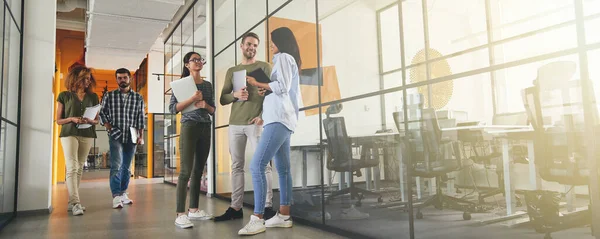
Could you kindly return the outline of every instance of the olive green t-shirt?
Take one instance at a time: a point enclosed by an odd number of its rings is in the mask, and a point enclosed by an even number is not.
[[[63,119],[71,117],[82,117],[85,111],[86,107],[91,107],[99,104],[99,99],[97,93],[86,93],[82,101],[81,102],[75,93],[68,91],[63,91],[58,95],[57,101],[64,105],[62,117]],[[96,134],[95,125],[91,127],[84,129],[78,129],[75,123],[68,123],[63,125],[62,126],[61,131],[59,137],[78,136],[90,138],[97,138]]]
[[[226,105],[232,103],[231,112],[229,122],[230,125],[249,125],[249,122],[254,118],[261,115],[264,98],[258,94],[258,88],[254,86],[248,85],[247,90],[249,95],[247,101],[239,101],[233,97],[233,72],[244,70],[248,73],[260,68],[264,71],[266,75],[270,77],[272,68],[267,62],[257,61],[255,63],[247,65],[240,64],[228,69],[220,97],[220,101],[221,105]]]

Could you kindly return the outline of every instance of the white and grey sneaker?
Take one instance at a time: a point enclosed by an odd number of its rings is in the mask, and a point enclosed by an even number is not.
[[[245,227],[239,230],[238,235],[255,235],[266,231],[265,222],[265,220],[259,218],[254,215],[251,215],[250,221],[246,225]]]
[[[72,210],[75,204],[68,203],[68,212],[72,212]],[[85,211],[86,211],[86,208],[83,206],[81,206],[82,210]]]
[[[81,205],[82,204],[78,204],[74,205],[72,209],[72,213],[74,216],[83,215],[84,213],[84,211]]]
[[[365,213],[361,212],[352,205],[351,208],[343,210],[342,210],[341,214],[341,218],[347,220],[357,220],[369,218],[371,216],[367,213]]]
[[[209,214],[202,210],[198,210],[194,212],[188,211],[188,216],[190,220],[209,220],[213,219],[213,215],[211,214]]]
[[[189,219],[187,215],[183,214],[183,215],[178,216],[175,221],[175,225],[180,228],[184,229],[193,227],[194,226],[193,224]]]
[[[113,203],[112,201],[113,207],[113,209],[123,208],[123,203],[121,197],[122,196],[117,196],[113,198]]]
[[[265,226],[268,228],[273,228],[277,227],[282,228],[289,228],[293,226],[293,223],[290,215],[282,215],[278,213],[277,214],[265,222]]]
[[[129,198],[127,193],[123,193],[121,196],[121,200],[124,205],[129,205],[133,204],[133,200],[132,200]]]

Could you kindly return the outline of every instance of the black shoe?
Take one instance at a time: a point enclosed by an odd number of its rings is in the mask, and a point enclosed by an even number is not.
[[[216,222],[221,221],[225,221],[238,219],[242,219],[243,217],[243,210],[241,209],[238,211],[230,207],[229,207],[226,212],[222,215],[214,218],[215,223]]]
[[[264,220],[268,220],[274,216],[276,215],[276,211],[274,211],[272,207],[266,207],[263,215]]]

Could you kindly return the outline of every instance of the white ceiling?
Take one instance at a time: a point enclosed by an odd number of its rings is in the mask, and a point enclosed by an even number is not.
[[[179,8],[184,4],[186,0],[89,0],[88,18],[86,40],[86,64],[91,67],[101,69],[115,69],[123,67],[133,70],[137,69],[140,64],[155,43],[157,39],[172,19]]]

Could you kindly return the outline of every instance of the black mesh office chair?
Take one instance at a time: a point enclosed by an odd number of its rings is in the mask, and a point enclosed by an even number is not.
[[[598,149],[597,145],[591,145],[585,141],[584,132],[591,129],[585,129],[583,122],[583,102],[581,96],[580,80],[564,82],[560,87],[544,86],[544,82],[540,82],[535,86],[522,90],[523,101],[530,121],[534,129],[535,134],[534,149],[536,168],[541,178],[546,181],[555,182],[565,185],[577,186],[588,185],[590,172],[586,158],[587,148],[592,147]],[[590,209],[560,216],[558,204],[560,199],[560,193],[539,190],[529,192],[526,198],[529,216],[537,232],[546,233],[545,238],[551,238],[550,233],[574,227],[582,226],[591,223],[591,214]],[[597,113],[594,107],[593,120],[597,118]],[[544,125],[552,125],[548,129]]]
[[[375,192],[355,187],[353,180],[353,176],[362,177],[361,169],[374,167],[379,165],[379,159],[367,157],[365,150],[362,150],[360,158],[354,158],[352,154],[352,146],[351,141],[347,134],[346,129],[345,122],[343,117],[329,117],[329,114],[327,118],[323,120],[323,125],[327,139],[327,143],[329,156],[326,164],[328,169],[337,172],[351,172],[352,174],[349,181],[349,187],[332,193],[326,200],[326,204],[332,199],[341,195],[350,194],[352,199],[357,198],[356,206],[361,206],[361,201],[365,195],[371,195],[378,196],[378,203],[383,201],[380,194]]]
[[[463,219],[470,220],[472,212],[478,212],[477,203],[443,194],[441,184],[442,180],[449,172],[459,171],[462,167],[460,152],[458,142],[442,140],[442,133],[438,125],[434,109],[416,110],[417,113],[410,116],[408,122],[408,131],[405,132],[405,137],[407,152],[405,152],[410,158],[410,164],[407,169],[412,171],[412,177],[435,178],[437,183],[436,194],[427,199],[422,203],[413,206],[417,208],[416,219],[422,219],[423,215],[421,209],[432,205],[438,209],[448,208],[463,211]],[[399,131],[404,132],[404,122],[402,112],[395,112],[393,114],[396,125]]]
[[[501,144],[490,136],[479,130],[458,130],[458,140],[462,142],[464,155],[477,164],[481,165],[486,169],[495,170],[497,177],[498,187],[482,190],[478,190],[478,195],[479,203],[484,203],[486,198],[500,194],[505,195],[503,167],[502,166],[502,159]],[[527,115],[524,111],[519,113],[501,114],[494,115],[492,121],[492,125],[527,125]],[[510,144],[509,151],[510,156],[515,163],[528,164],[528,155],[527,146],[520,144]],[[517,207],[522,205],[521,198],[517,196]],[[517,194],[522,194],[522,191],[518,191]]]

